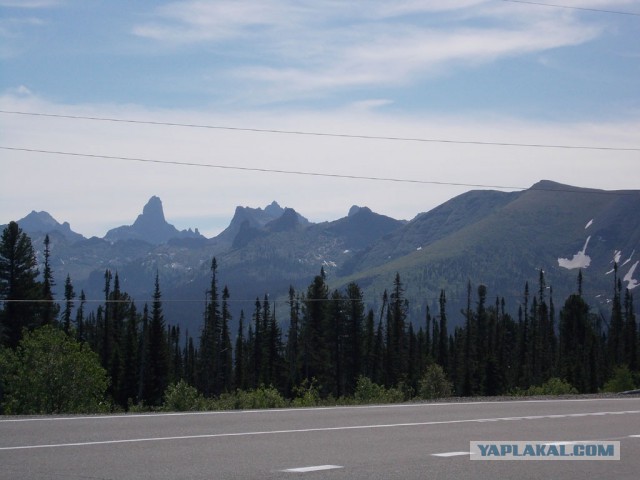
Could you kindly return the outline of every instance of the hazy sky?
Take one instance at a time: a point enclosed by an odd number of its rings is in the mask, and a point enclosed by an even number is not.
[[[263,207],[275,200],[316,222],[342,218],[354,203],[399,219],[410,219],[477,185],[525,189],[543,178],[578,186],[608,189],[640,189],[640,2],[636,0],[548,0],[565,8],[502,0],[313,1],[273,0],[155,1],[139,0],[0,0],[0,111],[132,120],[224,128],[203,128],[0,113],[0,223],[20,219],[33,210],[45,210],[86,236],[103,236],[109,228],[132,223],[152,194],[162,198],[167,220],[179,228],[196,227],[209,237],[226,228],[237,205]],[[604,147],[609,149],[545,148],[457,142],[472,142]],[[74,153],[93,156],[54,155],[6,148]],[[448,142],[354,138],[348,136],[391,137]],[[340,136],[286,134],[263,130],[335,134]],[[343,178],[339,176],[384,178],[414,182]],[[270,172],[258,170],[315,173],[337,177]]]

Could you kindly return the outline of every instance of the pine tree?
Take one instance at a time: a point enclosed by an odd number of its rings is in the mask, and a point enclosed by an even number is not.
[[[223,290],[222,299],[222,304],[221,323],[219,345],[218,349],[219,355],[219,377],[220,375],[219,388],[219,392],[229,392],[232,390],[233,376],[233,359],[232,346],[230,336],[229,326],[231,319],[231,315],[228,303],[231,296],[226,285]]]
[[[440,320],[439,325],[438,352],[438,357],[436,360],[439,365],[441,365],[445,372],[449,371],[448,339],[447,319],[446,308],[446,295],[444,290],[441,290],[439,301],[439,316]]]
[[[118,376],[120,384],[117,387],[118,397],[117,402],[127,409],[130,403],[137,403],[138,399],[140,374],[139,369],[140,361],[139,357],[140,353],[139,349],[139,324],[140,320],[136,308],[135,304],[132,300],[126,307],[127,311],[125,329],[122,341],[122,357],[121,370]]]
[[[42,302],[40,325],[55,325],[57,322],[57,316],[59,311],[59,307],[55,302],[53,295],[53,288],[55,285],[53,274],[50,263],[50,258],[51,252],[49,235],[47,234],[44,240],[44,261],[43,270],[42,293]]]
[[[325,276],[324,269],[321,269],[321,273],[315,277],[312,283],[307,290],[307,294],[303,302],[302,338],[303,378],[310,382],[315,378],[323,392],[327,393],[326,386],[329,382],[332,367],[329,363],[329,346],[327,342],[327,321],[328,289]]]
[[[158,406],[162,403],[164,391],[168,385],[168,370],[169,370],[165,323],[162,310],[161,295],[159,283],[159,276],[156,274],[155,284],[151,314],[148,329],[148,347],[146,353],[147,358],[145,362],[146,370],[146,374],[144,379],[143,394],[142,398],[145,404],[152,406]]]
[[[299,385],[301,376],[300,365],[300,345],[299,341],[300,303],[296,297],[294,288],[290,285],[289,292],[289,325],[286,348],[286,356],[288,367],[287,392],[290,396],[293,392],[293,388]]]
[[[220,317],[217,280],[217,259],[214,257],[211,264],[211,281],[209,290],[206,292],[208,299],[205,304],[204,323],[200,338],[200,345],[198,351],[197,374],[197,386],[199,391],[203,393],[206,397],[210,397],[218,393],[218,368],[220,328]]]
[[[234,386],[236,390],[242,390],[247,389],[247,368],[245,348],[244,329],[244,311],[241,311],[239,320],[238,331],[236,338],[235,356],[234,375]]]
[[[78,341],[83,342],[87,341],[87,338],[85,330],[85,326],[84,311],[86,300],[86,296],[83,289],[81,290],[80,297],[80,304],[76,312],[76,320],[75,318],[76,326],[76,337]]]
[[[23,328],[33,328],[37,325],[36,321],[37,305],[35,301],[41,298],[41,290],[36,279],[38,275],[37,264],[34,250],[30,239],[19,227],[16,222],[10,222],[3,231],[0,241],[0,298],[3,303],[3,309],[0,315],[0,342],[4,335],[4,341],[10,348],[16,348],[22,336]]]
[[[65,307],[62,314],[62,326],[65,333],[70,334],[72,329],[71,325],[71,321],[72,311],[74,307],[73,299],[75,298],[75,294],[71,280],[70,276],[68,274],[65,281],[64,295],[65,303]]]
[[[623,336],[624,324],[621,295],[622,287],[621,281],[618,277],[618,266],[616,262],[614,265],[614,292],[612,303],[611,317],[607,339],[607,352],[609,366],[613,367],[622,365],[625,359],[625,344]]]
[[[624,363],[633,371],[638,371],[639,366],[638,349],[638,330],[634,310],[633,297],[629,289],[625,289],[624,308],[624,349],[625,353],[624,358]]]
[[[363,370],[363,331],[365,320],[364,313],[365,309],[362,290],[356,283],[350,283],[346,288],[346,300],[345,309],[346,317],[344,351],[344,394],[352,394],[355,388],[357,380]]]

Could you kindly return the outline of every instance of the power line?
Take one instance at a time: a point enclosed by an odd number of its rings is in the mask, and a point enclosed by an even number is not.
[[[4,114],[82,120],[135,124],[192,128],[273,134],[341,138],[411,142],[452,144],[486,146],[533,148],[566,149],[611,151],[633,151],[640,152],[640,147],[587,146],[583,145],[553,144],[481,141],[448,139],[370,135],[350,134],[274,129],[251,128],[213,125],[186,123],[168,122],[88,116],[41,113],[42,112],[31,112],[0,110]]]
[[[1,150],[32,153],[112,160],[193,167],[233,170],[239,171],[282,174],[331,178],[417,184],[478,188],[489,188],[501,190],[509,190],[522,191],[526,190],[547,191],[612,195],[637,195],[635,191],[578,190],[574,189],[549,187],[550,188],[538,187],[534,188],[518,186],[478,184],[438,181],[399,178],[325,173],[252,167],[245,167],[226,165],[175,161],[146,158],[118,156],[72,152],[46,150],[4,146],[0,146]]]
[[[574,10],[602,13],[622,15],[635,16],[640,16],[640,13],[631,12],[623,11],[617,11],[601,9],[593,8],[572,6],[539,2],[530,1],[522,0],[503,0],[501,1],[512,3],[516,3],[540,6],[556,8],[560,8]]]
[[[376,177],[355,175],[337,174],[303,171],[299,171],[275,169],[252,167],[245,167],[225,165],[175,161],[130,157],[105,155],[71,152],[57,151],[12,147],[0,146],[0,149],[6,150],[44,154],[59,155],[125,161],[185,166],[257,172],[334,178],[392,182],[422,184],[453,186],[487,188],[524,190],[528,187],[473,184],[421,180],[383,177]]]

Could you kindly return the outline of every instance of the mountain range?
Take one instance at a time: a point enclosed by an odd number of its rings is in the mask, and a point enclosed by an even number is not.
[[[469,191],[405,222],[372,212],[368,207],[353,206],[346,217],[331,222],[313,223],[291,208],[283,208],[275,201],[264,208],[237,207],[229,226],[215,238],[204,238],[197,229],[179,231],[165,219],[160,198],[153,196],[133,224],[112,229],[102,238],[87,238],[71,230],[69,223],[59,223],[46,212],[32,212],[17,223],[30,236],[41,258],[44,235],[49,234],[51,242],[51,262],[59,292],[69,274],[78,293],[82,288],[89,299],[101,300],[105,268],[118,272],[121,288],[138,301],[149,301],[155,276],[159,273],[167,322],[180,324],[193,332],[199,328],[210,275],[211,258],[217,257],[219,282],[229,287],[235,320],[242,309],[249,319],[256,299],[267,295],[277,303],[280,320],[287,321],[285,298],[290,286],[302,293],[323,267],[331,287],[340,288],[354,281],[362,288],[369,307],[378,309],[384,289],[391,289],[396,272],[400,274],[409,304],[410,318],[421,323],[428,305],[434,312],[441,289],[445,289],[449,315],[454,326],[463,320],[458,312],[466,305],[468,284],[475,288],[481,283],[487,286],[490,297],[504,296],[508,311],[515,313],[523,298],[524,285],[528,281],[531,292],[537,292],[540,269],[544,271],[548,292],[559,305],[576,287],[578,268],[584,272],[583,293],[592,307],[605,310],[613,291],[614,261],[624,288],[634,289],[640,284],[640,190],[608,191],[580,188],[542,180],[523,192]]]

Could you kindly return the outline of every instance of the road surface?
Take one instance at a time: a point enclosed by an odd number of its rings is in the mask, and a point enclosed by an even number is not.
[[[480,479],[515,478],[519,480],[544,478],[569,479],[604,478],[640,479],[640,398],[625,398],[439,403],[375,406],[137,415],[0,418],[0,479],[306,479]],[[529,441],[574,442],[589,440],[620,441],[622,458],[618,461],[471,461],[469,451],[469,441]]]

